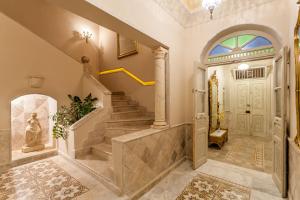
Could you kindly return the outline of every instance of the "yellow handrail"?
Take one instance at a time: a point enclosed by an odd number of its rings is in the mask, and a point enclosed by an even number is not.
[[[155,84],[155,81],[151,81],[145,82],[140,79],[136,76],[127,70],[123,68],[118,68],[116,69],[108,70],[100,72],[98,72],[99,75],[103,75],[108,74],[119,72],[123,72],[125,73],[135,80],[141,84],[145,86],[150,86]]]

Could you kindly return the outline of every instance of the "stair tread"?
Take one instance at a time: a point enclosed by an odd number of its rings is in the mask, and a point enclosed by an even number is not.
[[[139,117],[141,118],[136,118],[124,119],[120,119],[105,121],[109,123],[118,122],[124,122],[139,121],[154,120],[153,118],[149,117]]]
[[[111,106],[115,108],[122,107],[138,107],[138,104],[134,103],[133,104],[123,105],[113,105]]]
[[[101,144],[93,145],[92,148],[98,151],[102,151],[106,153],[112,154],[112,146],[111,144],[103,143],[99,143]]]
[[[142,125],[138,126],[125,126],[111,127],[105,128],[111,130],[116,130],[120,129],[125,130],[141,130],[150,128],[150,125]]]
[[[111,113],[113,114],[123,114],[130,113],[134,113],[143,112],[140,110],[129,110],[127,111],[119,111]],[[145,111],[145,113],[146,113],[146,112]]]
[[[125,95],[125,92],[121,91],[116,91],[111,93],[113,94],[111,95],[116,96],[121,96]]]
[[[112,102],[127,102],[132,100],[124,99],[112,99]]]

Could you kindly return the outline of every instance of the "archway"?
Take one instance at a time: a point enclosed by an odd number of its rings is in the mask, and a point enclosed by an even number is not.
[[[257,136],[252,131],[261,128],[259,131],[265,131],[272,130],[276,124],[272,123],[276,117],[277,105],[282,108],[284,104],[273,98],[278,94],[279,99],[284,99],[280,91],[284,92],[288,88],[285,87],[286,79],[284,76],[286,68],[286,50],[282,48],[282,41],[276,32],[271,28],[259,25],[248,24],[231,27],[218,33],[208,41],[200,56],[200,64],[197,64],[195,77],[202,84],[195,83],[195,105],[194,109],[195,113],[195,127],[198,124],[207,124],[207,131],[208,135],[204,136],[203,126],[195,129],[194,138],[201,137],[203,142],[194,140],[194,168],[200,166],[206,158],[215,159],[209,153],[208,146],[216,144],[219,150],[226,146],[229,131],[239,130],[238,134],[243,134],[250,131],[250,136]],[[284,163],[286,158],[284,152],[286,151],[285,138],[277,141],[274,139],[275,131],[262,137],[267,137],[270,144],[268,155],[269,160],[259,159],[259,156],[265,157],[264,151],[258,152],[265,143],[258,147],[258,140],[254,140],[248,143],[241,144],[242,147],[251,144],[246,150],[245,159],[241,159],[240,155],[242,150],[237,148],[237,144],[241,141],[239,137],[237,143],[232,145],[234,152],[227,149],[222,161],[238,165],[246,168],[255,169],[251,166],[260,163],[263,167],[266,162],[269,165],[268,172],[273,175],[273,179],[283,196],[287,195],[285,186],[286,180]],[[235,128],[221,127],[219,110],[221,106],[224,112],[231,112],[234,119],[230,118],[227,122],[236,121]],[[211,100],[213,98],[219,98],[219,95],[223,93],[222,102],[225,98],[224,91],[228,92],[228,87],[231,91],[229,97],[230,101],[235,98],[235,101],[230,103],[227,111],[225,103]],[[215,93],[212,92],[213,82],[217,85],[220,79],[222,90],[215,89]],[[231,79],[225,87],[223,77]],[[280,120],[285,121],[283,112],[279,112]],[[278,77],[282,78],[280,82],[283,85],[276,86]],[[202,112],[198,112],[197,108],[206,107]],[[270,74],[279,72],[279,76],[274,76]],[[253,163],[250,162],[251,157],[255,159]],[[212,87],[205,86],[209,82]],[[280,178],[280,180],[276,177],[278,173]],[[248,66],[243,68],[238,65]],[[211,127],[212,123],[217,127]],[[283,144],[278,148],[277,144]],[[236,161],[242,161],[239,165]],[[199,148],[204,145],[208,147]],[[283,71],[278,71],[279,67]],[[197,148],[200,153],[196,153]],[[219,152],[213,156],[221,154]],[[262,171],[267,170],[262,167]],[[202,98],[206,96],[210,98]],[[259,113],[255,113],[258,109]],[[218,81],[218,76],[221,76]],[[275,150],[274,154],[271,152]],[[213,113],[214,110],[217,114]]]
[[[27,121],[30,117],[31,113],[36,113],[41,127],[42,136],[41,140],[45,147],[45,151],[55,148],[55,141],[53,141],[52,132],[53,125],[52,116],[56,113],[57,109],[57,101],[49,96],[38,94],[30,94],[26,95],[20,96],[11,101],[11,140],[12,160],[17,160],[29,156],[33,153],[22,153],[21,149],[25,142],[25,130],[27,126]],[[44,152],[36,152],[33,154],[42,153]]]

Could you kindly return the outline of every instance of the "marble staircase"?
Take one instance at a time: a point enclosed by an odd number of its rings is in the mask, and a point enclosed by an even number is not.
[[[132,101],[130,97],[126,96],[124,92],[112,92],[112,104],[113,112],[111,115],[111,119],[105,122],[105,132],[103,142],[92,146],[87,154],[80,155],[76,157],[76,161],[86,170],[97,178],[109,188],[118,193],[118,190],[114,184],[114,177],[112,161],[112,138],[118,137],[127,134],[150,128],[151,125],[153,124],[154,118],[153,114],[147,112],[145,108],[141,107],[136,101]]]

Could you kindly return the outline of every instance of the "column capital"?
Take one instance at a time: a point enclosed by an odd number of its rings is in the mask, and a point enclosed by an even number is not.
[[[168,50],[160,46],[160,47],[155,48],[153,51],[154,55],[156,59],[160,59],[165,58],[165,56],[168,52]]]

